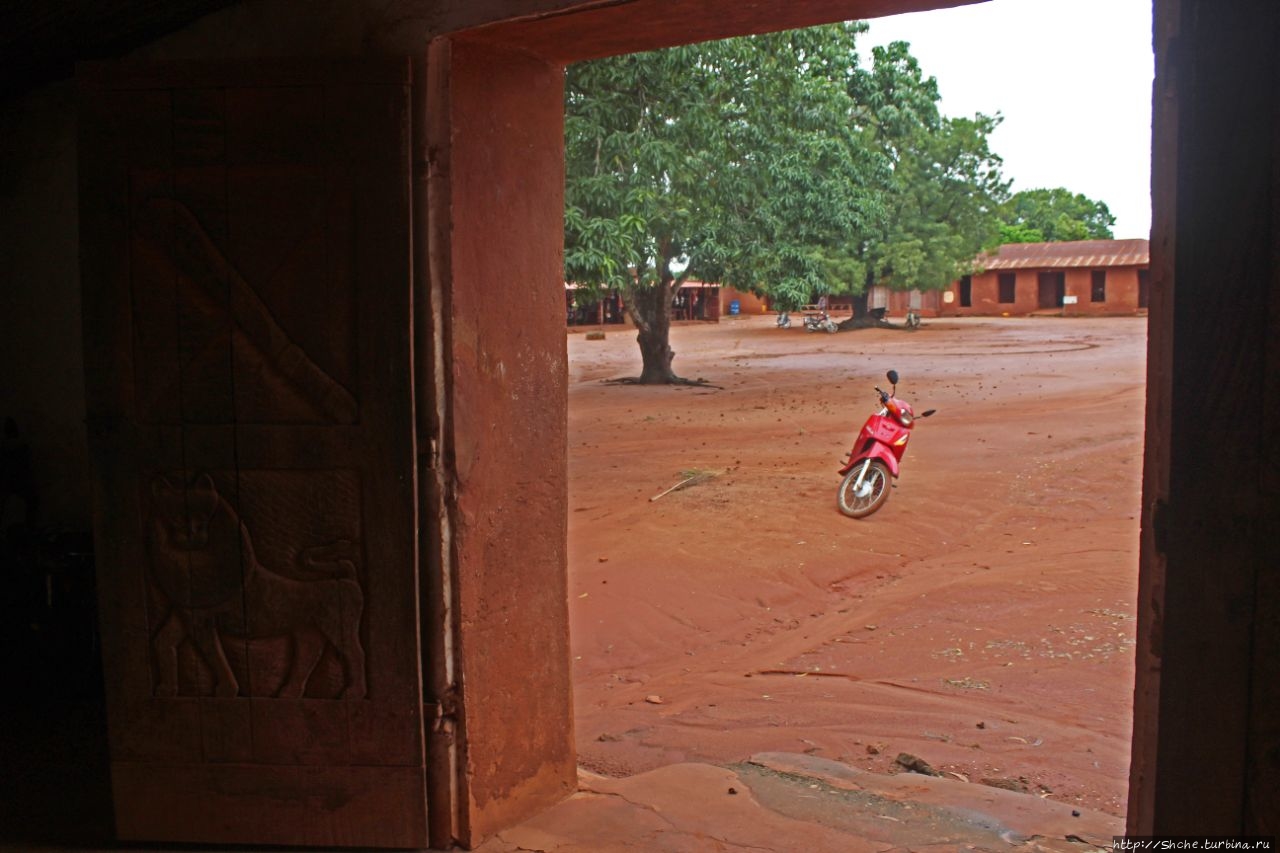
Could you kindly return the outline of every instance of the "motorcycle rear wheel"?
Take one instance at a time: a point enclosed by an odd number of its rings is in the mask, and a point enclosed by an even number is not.
[[[878,459],[871,459],[860,489],[855,490],[855,484],[864,465],[861,461],[854,466],[843,479],[837,492],[837,506],[841,513],[850,518],[863,518],[877,511],[888,499],[891,481],[891,475],[885,463]]]

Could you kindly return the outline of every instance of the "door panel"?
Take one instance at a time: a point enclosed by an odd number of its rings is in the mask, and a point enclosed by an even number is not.
[[[118,832],[127,839],[221,843],[425,847],[426,808],[418,624],[412,390],[408,67],[388,63],[128,64],[93,66],[81,74],[82,257],[87,377],[110,737]]]
[[[1060,272],[1040,272],[1038,276],[1038,309],[1062,308],[1065,294],[1065,274]]]

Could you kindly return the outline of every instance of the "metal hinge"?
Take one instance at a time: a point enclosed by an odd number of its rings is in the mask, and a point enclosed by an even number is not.
[[[427,713],[427,721],[429,729],[433,732],[442,733],[451,733],[457,720],[458,714],[458,696],[456,686],[450,688],[438,702],[424,702],[424,708]]]

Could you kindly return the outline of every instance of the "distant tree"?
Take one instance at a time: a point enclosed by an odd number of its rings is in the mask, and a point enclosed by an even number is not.
[[[866,26],[847,24],[694,45],[585,63],[569,68],[566,91],[566,277],[580,285],[618,289],[638,332],[643,384],[677,382],[669,340],[672,299],[687,278],[721,282],[749,290],[768,289],[781,302],[798,304],[827,287],[836,261],[870,220],[882,215],[879,193],[887,163],[860,145],[847,78],[859,73],[852,35]]]
[[[1012,225],[1003,222],[999,228],[999,239],[996,245],[1015,243],[1032,243],[1045,242],[1044,232],[1037,228],[1032,228],[1022,224]]]
[[[1081,194],[1073,194],[1065,188],[1023,190],[1014,194],[1002,208],[1002,242],[1057,242],[1096,239],[1112,239],[1115,219],[1104,202],[1092,200]]]
[[[871,107],[866,143],[882,151],[891,163],[891,179],[884,195],[888,216],[864,237],[865,280],[849,292],[860,296],[869,285],[882,284],[896,290],[941,289],[969,270],[976,253],[995,238],[999,224],[998,211],[1007,197],[1007,183],[1000,174],[1001,159],[989,149],[988,136],[1002,119],[977,113],[973,118],[947,118],[939,112],[936,80],[924,76],[906,42],[873,48],[873,68],[868,80],[870,89],[859,99]]]
[[[900,288],[946,286],[997,229],[996,209],[1007,193],[986,139],[999,118],[948,119],[938,115],[936,82],[922,75],[905,42],[874,49],[874,68],[863,69],[854,45],[865,24],[848,23],[598,60],[569,67],[566,90],[565,278],[590,289],[618,288],[637,332],[644,384],[677,382],[669,340],[672,300],[686,279],[695,278],[766,294],[781,308],[795,308],[823,292],[861,294],[876,282]]]

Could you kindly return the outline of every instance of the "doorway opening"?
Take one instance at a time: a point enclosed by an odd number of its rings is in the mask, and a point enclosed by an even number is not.
[[[1038,308],[1043,309],[1063,308],[1065,293],[1065,274],[1061,272],[1040,272],[1038,276]]]
[[[803,752],[879,772],[895,772],[899,752],[924,756],[942,772],[1017,788],[1123,816],[1126,798],[1137,575],[1145,320],[1124,318],[1018,328],[1018,321],[969,319],[913,337],[880,330],[821,337],[774,327],[770,318],[745,316],[704,328],[675,328],[671,338],[684,373],[724,386],[706,391],[615,387],[599,382],[635,372],[634,333],[609,334],[603,342],[569,334],[570,601],[579,762],[590,771],[623,776],[682,761],[731,762],[767,750]],[[903,373],[902,395],[920,407],[938,407],[943,417],[921,426],[886,509],[864,523],[843,519],[832,506],[838,466],[888,367]],[[1105,411],[1094,402],[1111,393],[1132,402],[1114,446],[1090,446],[1089,433]],[[1086,760],[1071,768],[1061,738],[1091,725],[1097,738]],[[1039,280],[1040,307],[1061,307],[1066,277],[1056,272]],[[1105,545],[1078,557],[1083,529]],[[1100,701],[1099,671],[1119,700]],[[1127,463],[1098,480],[1117,450]]]

